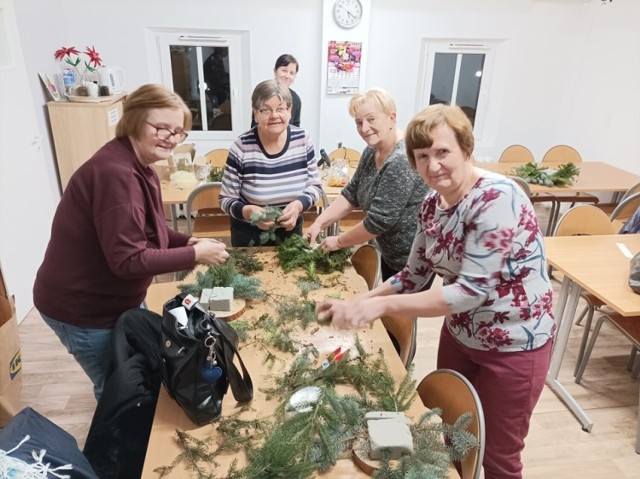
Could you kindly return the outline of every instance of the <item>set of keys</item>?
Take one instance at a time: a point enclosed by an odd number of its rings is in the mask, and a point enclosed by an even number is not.
[[[219,380],[223,373],[223,370],[218,365],[217,358],[215,352],[215,347],[217,340],[214,336],[210,335],[204,340],[204,345],[209,349],[206,360],[201,369],[201,375],[202,379],[211,384],[215,384]]]

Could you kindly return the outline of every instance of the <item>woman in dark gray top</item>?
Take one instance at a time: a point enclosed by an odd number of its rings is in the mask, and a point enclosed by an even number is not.
[[[407,159],[403,131],[397,128],[395,103],[387,92],[378,88],[373,88],[362,94],[354,95],[349,104],[349,112],[354,119],[359,134],[367,144],[354,175],[341,193],[305,232],[305,236],[312,245],[321,231],[358,207],[366,213],[363,221],[348,231],[324,239],[320,247],[325,251],[332,251],[367,242],[375,238],[382,254],[382,275],[385,280],[402,269],[406,263],[416,231],[418,211],[429,189],[410,165]]]

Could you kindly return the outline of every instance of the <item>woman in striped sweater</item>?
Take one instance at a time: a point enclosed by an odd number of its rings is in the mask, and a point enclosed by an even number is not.
[[[257,85],[252,93],[252,106],[257,125],[239,137],[231,146],[223,177],[220,198],[221,208],[231,216],[231,242],[233,247],[273,245],[275,241],[260,242],[260,234],[277,224],[276,235],[281,240],[294,233],[302,234],[302,213],[316,203],[321,195],[321,182],[318,175],[314,149],[309,137],[303,129],[290,125],[292,98],[288,89],[274,80],[266,80]],[[282,207],[282,214],[274,220],[262,220],[253,225],[251,219],[263,214],[266,206]]]

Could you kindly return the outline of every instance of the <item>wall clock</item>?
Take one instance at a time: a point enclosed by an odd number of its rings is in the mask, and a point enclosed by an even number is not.
[[[338,26],[345,28],[352,28],[358,25],[362,18],[363,10],[360,0],[335,0],[333,11],[334,19]]]

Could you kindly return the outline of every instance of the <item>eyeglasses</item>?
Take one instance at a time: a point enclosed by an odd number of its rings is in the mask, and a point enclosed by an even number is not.
[[[273,114],[275,113],[276,115],[281,116],[286,113],[289,109],[288,107],[286,108],[277,108],[275,111],[270,109],[259,109],[258,112],[262,117],[269,117]]]
[[[184,131],[179,131],[175,132],[169,129],[163,127],[159,127],[149,122],[146,123],[156,129],[156,137],[161,140],[165,141],[169,140],[174,136],[176,140],[179,143],[183,141],[188,137],[188,133]]]

